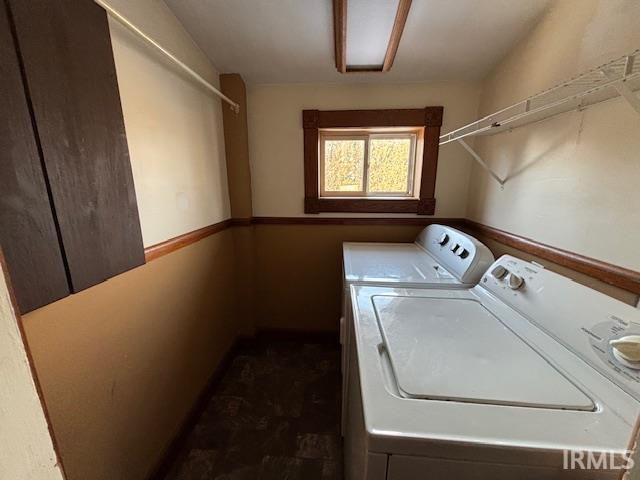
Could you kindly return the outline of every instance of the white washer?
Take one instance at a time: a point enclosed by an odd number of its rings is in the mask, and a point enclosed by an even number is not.
[[[494,263],[475,288],[461,290],[358,286],[351,287],[354,316],[348,407],[348,424],[345,441],[345,469],[348,480],[405,480],[426,478],[468,480],[619,478],[640,412],[640,311],[536,265],[506,255]],[[564,451],[605,452],[606,456],[591,455],[603,468],[588,470],[562,468],[573,457]],[[588,463],[588,453],[581,460]]]
[[[476,284],[484,272],[494,261],[493,255],[486,246],[471,236],[448,226],[434,224],[428,226],[420,232],[414,243],[362,243],[344,242],[343,247],[343,289],[342,316],[340,323],[342,349],[343,399],[348,397],[348,376],[350,333],[348,326],[352,321],[349,287],[356,284],[400,286],[413,286],[423,288],[468,288]],[[343,401],[342,428],[344,433],[346,402]]]

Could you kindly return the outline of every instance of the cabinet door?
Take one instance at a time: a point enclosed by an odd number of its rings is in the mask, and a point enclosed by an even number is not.
[[[6,6],[3,1],[0,5],[0,103],[2,110],[0,114],[0,243],[7,261],[20,310],[24,313],[68,295],[69,291],[67,278],[41,164],[17,54],[11,32]]]
[[[73,291],[82,290],[115,275],[144,263],[144,254],[140,226],[106,12],[91,0],[9,0],[27,84],[53,203]]]

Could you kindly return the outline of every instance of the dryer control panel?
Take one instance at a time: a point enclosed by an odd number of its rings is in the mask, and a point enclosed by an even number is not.
[[[486,289],[526,317],[534,324],[563,344],[634,397],[640,400],[640,310],[628,305],[546,269],[540,265],[505,255],[496,261],[484,274],[478,288]]]
[[[459,280],[466,284],[477,284],[485,271],[494,261],[493,254],[486,246],[473,237],[451,227],[435,224],[430,225],[420,232],[415,242],[429,252],[433,257]]]

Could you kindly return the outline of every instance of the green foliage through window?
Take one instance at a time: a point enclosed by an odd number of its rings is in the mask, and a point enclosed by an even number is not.
[[[370,146],[368,176],[368,191],[377,193],[392,192],[396,193],[408,192],[409,169],[410,163],[411,139],[407,138],[397,139],[392,139],[388,138],[380,139],[372,138],[370,141]]]
[[[328,137],[323,139],[323,172],[324,192],[365,194],[376,194],[409,195],[413,193],[410,183],[413,174],[416,136],[404,133],[395,136],[387,134],[382,135],[368,134],[339,137]]]
[[[363,191],[363,179],[365,152],[365,140],[350,140],[327,140],[324,145],[325,163],[325,190],[336,192]]]

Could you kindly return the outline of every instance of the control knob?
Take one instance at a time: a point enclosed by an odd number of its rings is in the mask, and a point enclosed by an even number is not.
[[[500,279],[504,278],[508,272],[506,268],[501,265],[498,265],[492,269],[491,273],[495,278]]]
[[[523,285],[525,280],[521,277],[513,273],[509,273],[509,275],[506,280],[508,285],[512,290],[516,290],[520,289]]]
[[[439,239],[438,242],[441,246],[443,246],[447,243],[449,239],[449,235],[447,233],[443,233]]]
[[[640,369],[640,335],[629,335],[610,341],[609,343],[612,348],[613,356],[624,365],[633,368]]]

